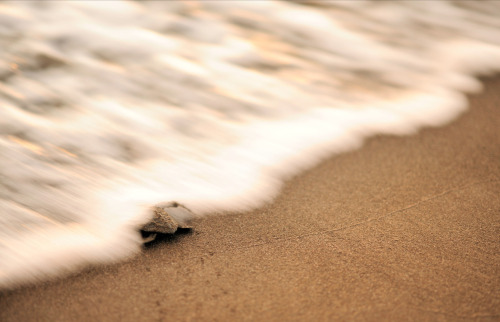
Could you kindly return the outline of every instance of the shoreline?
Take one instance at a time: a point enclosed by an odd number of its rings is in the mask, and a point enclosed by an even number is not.
[[[150,245],[140,254],[126,262],[92,268],[69,277],[0,293],[0,321],[163,320],[360,320],[451,319],[455,320],[494,319],[500,316],[500,176],[500,76],[484,80],[485,89],[482,93],[469,96],[469,109],[452,122],[442,127],[421,129],[416,135],[402,137],[382,135],[367,139],[362,148],[335,156],[288,181],[272,203],[251,212],[207,217],[193,223],[194,231],[166,237]]]

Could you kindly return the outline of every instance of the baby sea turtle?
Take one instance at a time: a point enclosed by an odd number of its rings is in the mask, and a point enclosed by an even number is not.
[[[171,202],[160,206],[156,206],[152,208],[154,215],[150,222],[141,227],[140,230],[145,237],[143,237],[144,244],[153,241],[156,237],[158,233],[165,234],[174,234],[179,228],[184,229],[192,229],[187,223],[194,215],[189,209],[175,202]]]

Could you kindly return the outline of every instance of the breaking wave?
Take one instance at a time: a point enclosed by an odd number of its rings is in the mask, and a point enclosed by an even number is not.
[[[466,109],[465,93],[482,88],[474,76],[497,71],[500,67],[500,2],[475,1],[359,1],[296,1],[290,2],[252,1],[134,1],[130,2],[106,1],[45,2],[15,1],[0,3],[0,181],[0,287],[10,287],[75,270],[85,264],[107,262],[125,258],[139,251],[142,240],[136,229],[151,218],[150,206],[172,201],[183,203],[199,217],[216,211],[242,211],[257,207],[274,198],[284,180],[336,153],[358,148],[367,136],[382,133],[402,135],[414,133],[419,127],[444,125]]]

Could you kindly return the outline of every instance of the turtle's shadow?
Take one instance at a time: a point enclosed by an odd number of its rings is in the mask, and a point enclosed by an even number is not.
[[[193,233],[193,229],[191,228],[178,228],[176,232],[173,234],[167,234],[157,233],[156,238],[153,240],[144,244],[143,247],[146,249],[150,249],[160,245],[160,244],[171,243],[179,242],[182,239],[188,235],[192,235]],[[142,232],[141,233],[143,237],[147,237],[147,233]]]

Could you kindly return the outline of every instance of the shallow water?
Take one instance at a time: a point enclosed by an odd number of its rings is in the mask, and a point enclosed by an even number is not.
[[[365,137],[379,133],[410,134],[423,126],[438,126],[450,121],[466,108],[465,92],[477,91],[482,87],[474,76],[496,72],[500,66],[500,2],[448,1],[419,2],[371,1],[296,2],[246,1],[139,2],[97,1],[61,2],[12,1],[0,3],[0,287],[9,287],[72,271],[86,264],[124,259],[140,250],[141,240],[136,230],[151,217],[150,206],[173,200],[186,205],[199,217],[217,211],[242,211],[257,207],[272,199],[285,179],[331,155],[359,147]]]

